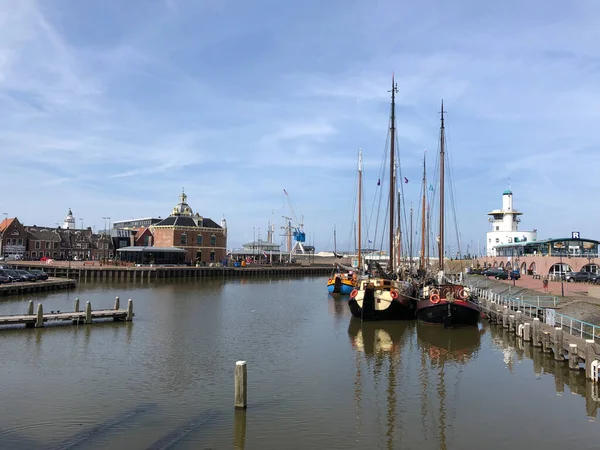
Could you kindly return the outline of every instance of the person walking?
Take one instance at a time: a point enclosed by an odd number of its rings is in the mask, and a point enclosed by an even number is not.
[[[545,292],[548,292],[548,278],[546,277],[544,277],[543,282],[543,288]]]

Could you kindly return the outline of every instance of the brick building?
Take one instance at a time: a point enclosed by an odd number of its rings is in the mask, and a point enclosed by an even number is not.
[[[224,261],[226,257],[227,237],[226,223],[224,218],[219,225],[209,218],[202,217],[198,213],[194,214],[191,208],[187,203],[187,195],[182,192],[179,203],[174,207],[170,216],[150,226],[153,236],[154,247],[177,247],[186,250],[186,262],[198,262],[207,263]]]
[[[25,256],[27,243],[27,232],[22,224],[16,218],[5,218],[0,224],[0,255],[7,257],[14,257],[21,258]]]

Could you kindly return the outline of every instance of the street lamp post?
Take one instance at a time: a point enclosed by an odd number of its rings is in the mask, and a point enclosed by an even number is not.
[[[559,254],[560,258],[560,270],[561,288],[561,296],[564,297],[564,282],[563,269],[562,250],[561,250]]]
[[[104,265],[106,262],[106,256],[107,238],[106,240],[107,234],[106,235],[107,229],[107,220],[110,220],[110,217],[106,216],[101,217],[104,219],[104,233],[103,231],[104,236],[103,243],[103,253]]]
[[[6,256],[5,247],[5,236],[6,228],[2,233],[2,237],[0,241],[0,256]],[[4,219],[7,223],[8,225],[8,213],[5,212],[1,213],[5,216]]]

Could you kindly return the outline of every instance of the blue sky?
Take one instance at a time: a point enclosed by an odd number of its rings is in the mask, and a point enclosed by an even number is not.
[[[229,248],[253,239],[253,227],[264,236],[268,221],[274,216],[278,233],[289,210],[282,190],[286,188],[297,215],[303,215],[306,231],[318,250],[331,249],[333,224],[338,228],[338,246],[348,248],[351,229],[357,147],[364,149],[366,202],[371,201],[386,140],[391,72],[398,81],[398,137],[407,202],[419,203],[422,154],[427,148],[431,174],[438,136],[440,99],[444,97],[449,152],[454,180],[457,212],[463,245],[485,239],[488,211],[501,206],[501,195],[510,178],[516,208],[524,212],[522,229],[538,228],[539,238],[564,236],[577,229],[584,236],[600,239],[598,207],[600,142],[596,128],[600,120],[600,26],[600,3],[594,0],[564,1],[447,2],[428,0],[418,2],[314,0],[300,2],[207,0],[0,1],[0,177],[5,193],[0,200],[0,210],[28,224],[49,225],[61,222],[69,206],[85,226],[103,227],[103,215],[116,220],[169,214],[183,186],[194,211],[218,221],[224,214],[229,223]]]

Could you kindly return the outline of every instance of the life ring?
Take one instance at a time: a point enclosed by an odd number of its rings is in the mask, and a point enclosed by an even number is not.
[[[434,304],[436,304],[440,302],[440,298],[439,294],[435,293],[432,293],[430,296],[430,302]]]
[[[458,299],[462,300],[466,300],[468,298],[468,294],[466,290],[466,289],[462,288],[464,289],[459,290],[457,294]]]
[[[352,298],[352,299],[356,297],[358,293],[358,290],[357,289],[353,289],[350,294],[350,298]]]
[[[399,295],[397,291],[395,290],[391,290],[390,293],[392,299],[395,300],[397,299]]]

